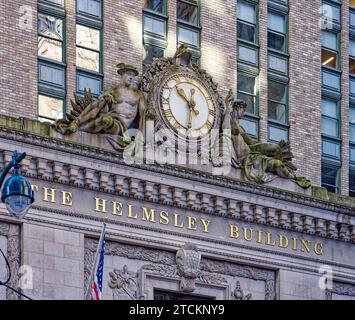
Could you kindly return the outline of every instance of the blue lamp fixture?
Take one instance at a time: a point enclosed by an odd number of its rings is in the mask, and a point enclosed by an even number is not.
[[[13,169],[12,176],[5,181],[1,196],[1,201],[6,204],[7,208],[11,214],[19,219],[23,218],[34,201],[34,193],[31,186],[29,180],[24,177],[20,175],[20,162],[26,157],[26,153],[18,154],[17,151],[13,151],[12,160],[6,167],[2,173],[0,177],[0,190],[2,186],[6,176],[12,167]]]
[[[26,157],[26,153],[18,154],[17,151],[13,151],[12,160],[5,168],[1,174],[0,179],[0,190],[8,173],[13,168],[12,176],[7,179],[2,190],[1,201],[5,203],[10,213],[19,219],[23,218],[34,201],[34,194],[30,182],[20,174],[20,162]],[[8,270],[8,277],[5,282],[0,280],[0,286],[3,286],[32,301],[32,299],[18,290],[9,286],[8,284],[11,278],[11,269],[6,256],[0,248],[0,252],[6,263]]]

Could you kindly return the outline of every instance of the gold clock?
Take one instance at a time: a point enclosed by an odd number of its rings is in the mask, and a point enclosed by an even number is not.
[[[201,139],[209,134],[212,129],[216,127],[217,113],[216,105],[212,96],[204,84],[196,77],[190,74],[177,73],[170,76],[164,81],[160,91],[160,109],[165,123],[180,136],[184,136],[194,139]]]

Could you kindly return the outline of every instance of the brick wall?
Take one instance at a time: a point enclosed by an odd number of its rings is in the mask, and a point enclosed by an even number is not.
[[[268,70],[267,51],[268,53],[267,44],[267,13],[268,15],[267,2],[265,1],[260,1],[259,6],[259,64],[259,114],[260,118],[259,125],[259,136],[262,141],[267,141],[267,130],[268,112],[267,105],[268,93],[267,88]]]
[[[341,40],[341,68],[342,72],[341,81],[341,92],[342,98],[340,106],[341,110],[341,137],[342,141],[341,158],[342,162],[341,175],[341,194],[345,195],[349,195],[349,0],[343,0],[342,2],[341,19],[342,23]]]
[[[289,109],[290,139],[295,158],[295,163],[299,169],[298,174],[310,178],[315,186],[321,184],[321,136],[320,132],[321,120],[321,50],[319,20],[319,11],[321,0],[312,1],[300,0],[289,2],[290,11],[289,18],[290,85],[289,90]],[[24,12],[17,2],[0,1],[0,42],[7,44],[0,49],[0,98],[2,102],[0,113],[15,116],[37,117],[37,1],[31,0],[26,3],[32,10],[28,15],[27,24],[24,18]],[[237,76],[236,25],[236,0],[201,0],[201,67],[207,70],[218,84],[221,93],[224,97],[230,89],[236,90]],[[143,0],[105,0],[103,11],[104,22],[103,43],[103,60],[104,88],[120,81],[116,68],[117,63],[124,62],[136,65],[141,72],[143,55],[142,36],[142,16]],[[342,118],[342,161],[343,165],[341,177],[342,193],[348,194],[348,34],[348,0],[342,4],[342,102],[341,106]],[[260,1],[259,10],[260,64],[260,137],[263,141],[267,140],[267,1]],[[67,107],[75,90],[75,0],[66,0],[66,23]],[[168,0],[168,39],[167,56],[172,56],[176,49],[176,0]]]
[[[0,109],[0,113],[15,116],[24,116],[30,118],[37,118],[37,28],[36,24],[37,10],[37,0],[29,0],[24,2],[4,0],[0,2],[0,98],[1,104]]]
[[[294,162],[299,169],[296,174],[310,178],[314,185],[320,185],[321,181],[321,83],[321,34],[319,21],[320,17],[319,9],[321,5],[321,0],[310,1],[306,0],[300,0],[296,1],[289,1],[289,6],[290,10],[289,17],[289,72],[290,76],[289,97],[289,110],[290,140],[293,152],[295,157]]]
[[[236,0],[201,0],[201,50],[202,54],[201,61],[201,67],[207,71],[213,77],[214,81],[218,83],[218,89],[224,98],[230,89],[236,92],[236,72],[237,68],[236,59],[236,41],[237,35],[236,30],[237,26],[236,19]]]
[[[131,64],[137,67],[141,73],[142,67],[143,50],[142,41],[142,16],[143,0],[134,0],[130,1],[120,0],[105,0],[103,9],[104,18],[103,53],[104,87],[110,86],[119,80],[116,65],[122,62]]]

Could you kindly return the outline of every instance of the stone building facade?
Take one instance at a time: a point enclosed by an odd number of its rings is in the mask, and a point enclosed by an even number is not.
[[[0,4],[0,55],[0,165],[3,169],[11,159],[11,153],[14,149],[28,154],[22,162],[22,173],[31,180],[35,194],[35,203],[23,220],[19,221],[11,217],[2,203],[0,207],[0,247],[7,255],[12,273],[11,285],[34,299],[83,299],[104,218],[107,217],[103,299],[143,299],[196,298],[237,300],[252,299],[355,299],[355,259],[353,254],[355,239],[355,202],[352,196],[352,162],[351,69],[352,1],[264,0],[136,1],[110,0],[31,0],[23,4],[7,1]],[[285,135],[291,146],[298,175],[310,180],[313,186],[304,190],[288,178],[272,176],[272,182],[256,183],[243,178],[242,170],[234,168],[228,175],[210,174],[211,166],[161,165],[154,163],[129,163],[98,134],[77,131],[73,136],[56,132],[53,122],[72,110],[73,91],[82,98],[84,88],[90,88],[95,100],[106,89],[121,82],[116,65],[121,62],[137,67],[141,81],[147,78],[152,52],[165,63],[163,57],[174,57],[179,45],[189,40],[194,64],[189,73],[196,73],[216,101],[224,101],[231,88],[236,96],[253,102],[254,109],[247,108],[243,124],[250,125],[250,135],[261,141],[276,141],[273,132],[279,137]],[[324,100],[337,100],[338,114],[331,119],[338,125],[339,136],[327,135],[326,120],[330,118],[322,108]],[[329,51],[323,30],[337,34],[338,47]],[[326,154],[324,145],[329,142],[341,147],[339,156]],[[339,65],[335,68],[328,66],[324,50],[336,55]],[[15,293],[0,287],[0,299],[20,299]],[[337,172],[333,186],[324,170],[328,165]],[[0,259],[0,276],[6,277],[6,265]],[[321,28],[330,11],[332,15],[327,29]],[[339,79],[339,93],[330,85]],[[43,97],[51,98],[54,106],[42,102]],[[216,122],[223,122],[222,106]],[[333,82],[325,84],[329,73]]]

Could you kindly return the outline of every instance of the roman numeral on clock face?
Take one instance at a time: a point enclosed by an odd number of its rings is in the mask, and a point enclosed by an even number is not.
[[[169,104],[169,98],[162,97],[162,104]]]
[[[216,115],[216,110],[214,109],[209,109],[209,115],[213,116],[214,118]]]
[[[213,124],[208,120],[206,123],[206,125],[209,131],[210,130],[213,128]]]
[[[166,109],[166,111],[164,108],[163,112],[165,117],[170,120],[172,117],[173,119],[173,115],[171,110],[170,109]]]

